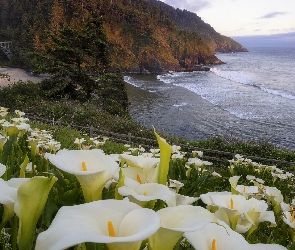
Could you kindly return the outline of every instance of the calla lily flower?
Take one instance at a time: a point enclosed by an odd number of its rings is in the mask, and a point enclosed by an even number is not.
[[[123,167],[122,170],[125,176],[132,179],[136,180],[141,183],[156,182],[157,182],[158,178],[158,165],[160,161],[160,159],[159,158],[155,158],[140,156],[136,156],[130,155],[123,154],[119,155],[119,159],[121,159],[121,164],[127,163],[126,164],[130,167]]]
[[[212,202],[211,197],[213,195],[230,195],[233,193],[226,191],[222,191],[224,192],[210,192],[203,194],[200,195],[200,197],[203,203],[205,203],[207,205],[207,209],[211,211],[212,212],[214,212],[219,208]]]
[[[213,223],[208,224],[202,229],[198,231],[194,232],[187,232],[184,234],[185,238],[189,241],[194,248],[200,250],[224,250],[222,249],[231,250],[237,250],[235,249],[244,250],[287,250],[287,248],[277,244],[249,244],[242,235],[232,230],[228,225],[221,221],[218,221],[220,225]]]
[[[258,200],[254,198],[252,198],[248,200],[248,202],[251,206],[251,210],[244,215],[251,217],[247,219],[250,220],[251,220],[255,223],[257,222],[268,221],[272,223],[272,224],[276,224],[274,215],[273,211],[267,211],[268,208],[268,204],[263,200]],[[258,218],[256,215],[253,214],[258,214]],[[270,212],[269,214],[267,213]],[[253,215],[255,216],[252,216]]]
[[[15,212],[19,218],[19,227],[17,240],[18,246],[20,250],[25,250],[32,249],[32,246],[37,222],[42,212],[44,207],[47,200],[48,195],[51,189],[57,178],[53,176],[54,177],[49,178],[42,176],[35,176],[20,185],[17,191],[17,199],[14,206]]]
[[[178,193],[180,188],[184,186],[185,185],[181,182],[176,180],[169,179],[169,188],[175,188],[176,193]]]
[[[8,123],[6,124],[2,124],[3,128],[3,129],[7,134],[9,137],[13,137],[13,136],[18,134],[19,133],[19,129],[13,124]]]
[[[231,191],[233,194],[237,194],[239,193],[236,189],[238,181],[241,176],[233,176],[229,178],[229,181],[231,185]]]
[[[176,206],[176,193],[171,191],[168,187],[161,184],[156,183],[152,183],[138,184],[131,186],[126,186],[125,182],[125,186],[119,187],[118,192],[120,195],[124,196],[128,196],[129,200],[138,204],[142,206],[146,206],[147,202],[159,199],[165,201],[168,206]]]
[[[157,212],[161,220],[161,227],[154,235],[149,238],[149,249],[156,250],[169,250],[173,249],[175,245],[185,232],[193,232],[201,229],[209,223],[217,223],[217,220],[213,214],[207,210],[203,208],[198,206],[184,205],[179,205],[181,206],[163,208]]]
[[[275,187],[265,187],[264,193],[268,200],[269,199],[271,201],[273,206],[274,206],[274,210],[277,214],[280,213],[281,208],[280,205],[280,204],[283,200],[283,196],[280,190]]]
[[[150,209],[142,208],[136,204],[128,201],[120,200],[101,200],[75,206],[65,206],[60,209],[49,228],[45,231],[39,234],[36,242],[36,246],[35,250],[47,250],[64,249],[85,242],[102,243],[106,243],[110,250],[130,249],[134,250],[138,250],[142,241],[146,239],[156,232],[160,226],[160,219],[156,212]]]
[[[219,207],[226,208],[230,210],[237,211],[241,214],[249,211],[251,208],[250,203],[249,205],[246,199],[246,198],[240,195],[229,195],[226,194],[222,195],[211,195],[210,197],[212,201],[213,204]]]
[[[8,139],[4,136],[0,134],[0,154],[3,150],[3,148],[7,140]]]
[[[6,171],[6,166],[0,163],[0,178]]]
[[[247,199],[249,196],[253,196],[259,192],[259,190],[257,186],[251,186],[237,185],[235,190],[240,194],[246,197]]]
[[[4,212],[2,218],[2,226],[6,222],[11,218],[13,217],[14,213],[14,205],[17,199],[17,191],[20,185],[26,181],[30,179],[26,178],[13,178],[8,181],[4,181],[3,179],[0,179],[0,204],[2,204],[4,208]],[[2,168],[0,164],[0,169]]]
[[[293,206],[284,202],[281,202],[280,205],[282,213],[283,212],[288,211],[292,211],[293,210]]]
[[[119,157],[123,163],[126,162],[128,166],[136,168],[140,168],[148,170],[152,168],[156,167],[160,160],[159,158],[148,157],[140,156],[142,155],[137,156],[122,154],[120,154]]]
[[[290,211],[286,211],[284,212],[283,213],[283,221],[292,228],[293,228],[294,230],[295,226],[294,211],[288,212]]]
[[[204,161],[198,158],[189,158],[187,164],[188,165],[194,165],[195,168],[198,169],[198,167],[209,166],[214,164],[212,162]]]
[[[236,231],[240,233],[247,233],[248,236],[257,228],[260,222],[264,222],[267,221],[271,223],[271,226],[276,226],[275,216],[273,211],[267,211],[268,207],[268,204],[263,200],[258,200],[254,198],[247,200],[251,207],[250,211],[244,214],[245,219],[240,219],[237,224]]]
[[[183,205],[190,205],[196,201],[200,199],[197,197],[183,196],[185,195],[175,194],[177,195],[176,198],[176,206]]]
[[[79,182],[83,191],[84,197],[86,202],[88,202],[100,199],[101,197],[102,190],[108,181],[113,177],[114,173],[118,170],[119,166],[117,162],[111,157],[105,154],[102,150],[98,149],[94,149],[92,150],[61,150],[56,153],[58,154],[52,154],[46,153],[45,156],[48,160],[58,168],[64,171],[75,175]]]
[[[275,187],[265,187],[265,193],[266,197],[272,198],[270,199],[276,204],[278,204],[283,201],[283,195],[282,195],[280,190]]]
[[[216,216],[220,219],[224,221],[229,221],[230,225],[233,230],[237,229],[236,228],[237,223],[241,215],[249,211],[250,211],[251,207],[244,196],[238,195],[214,195],[210,196],[212,203],[216,206],[220,208],[218,209],[223,211],[218,211],[216,212]],[[222,217],[226,214],[227,218]]]

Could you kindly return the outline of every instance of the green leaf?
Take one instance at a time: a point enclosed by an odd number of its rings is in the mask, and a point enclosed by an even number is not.
[[[166,185],[168,172],[169,170],[169,165],[172,151],[172,147],[167,143],[165,139],[161,138],[156,132],[154,128],[154,133],[157,139],[159,145],[160,151],[159,173],[158,178],[158,183],[161,184]]]
[[[29,162],[29,157],[26,155],[24,160],[20,167],[20,176],[18,177],[22,178],[25,178],[26,167]]]

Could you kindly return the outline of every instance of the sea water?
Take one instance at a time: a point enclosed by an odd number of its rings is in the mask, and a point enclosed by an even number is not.
[[[248,48],[250,52],[245,52],[215,55],[226,64],[210,66],[210,71],[181,72],[172,72],[160,75],[125,75],[130,103],[130,113],[135,120],[148,127],[154,126],[159,131],[175,136],[182,137],[188,140],[199,140],[216,136],[236,138],[247,141],[252,140],[265,140],[276,145],[295,150],[295,48]]]

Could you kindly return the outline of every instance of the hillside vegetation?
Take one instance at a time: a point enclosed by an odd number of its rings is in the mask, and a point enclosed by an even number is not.
[[[247,49],[229,37],[224,36],[217,32],[215,30],[210,24],[206,23],[196,14],[187,10],[176,9],[160,1],[156,0],[147,0],[152,4],[158,7],[162,11],[167,12],[169,16],[176,24],[179,29],[193,33],[197,33],[204,42],[210,47],[211,51],[216,52],[228,53],[231,52],[247,52]]]
[[[51,45],[50,34],[55,34],[63,27],[69,25],[77,29],[82,29],[93,12],[97,13],[102,19],[107,38],[108,47],[110,51],[111,67],[127,71],[159,73],[168,70],[193,70],[196,64],[217,64],[222,62],[214,55],[214,51],[244,51],[243,47],[229,38],[219,35],[210,25],[203,22],[196,14],[186,11],[177,10],[158,1],[134,0],[92,0],[88,1],[36,0],[30,1],[0,0],[0,40],[14,40],[14,54],[13,63],[31,67],[39,61],[32,61],[31,52],[40,51]]]

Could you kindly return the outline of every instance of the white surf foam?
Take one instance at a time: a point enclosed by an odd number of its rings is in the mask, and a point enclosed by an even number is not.
[[[179,107],[188,106],[188,103],[184,102],[181,103],[172,105],[174,106],[172,107]]]
[[[240,71],[226,71],[215,68],[212,68],[209,70],[218,76],[228,80],[243,84],[252,85],[251,83],[253,82],[253,77],[250,75],[244,72]]]
[[[132,77],[128,76],[124,76],[124,81],[129,84],[136,87],[140,88],[140,84],[137,84],[139,83],[135,81]]]
[[[270,94],[280,96],[284,98],[290,99],[291,100],[295,100],[295,95],[286,93],[281,91],[267,88],[261,87],[262,90]]]

